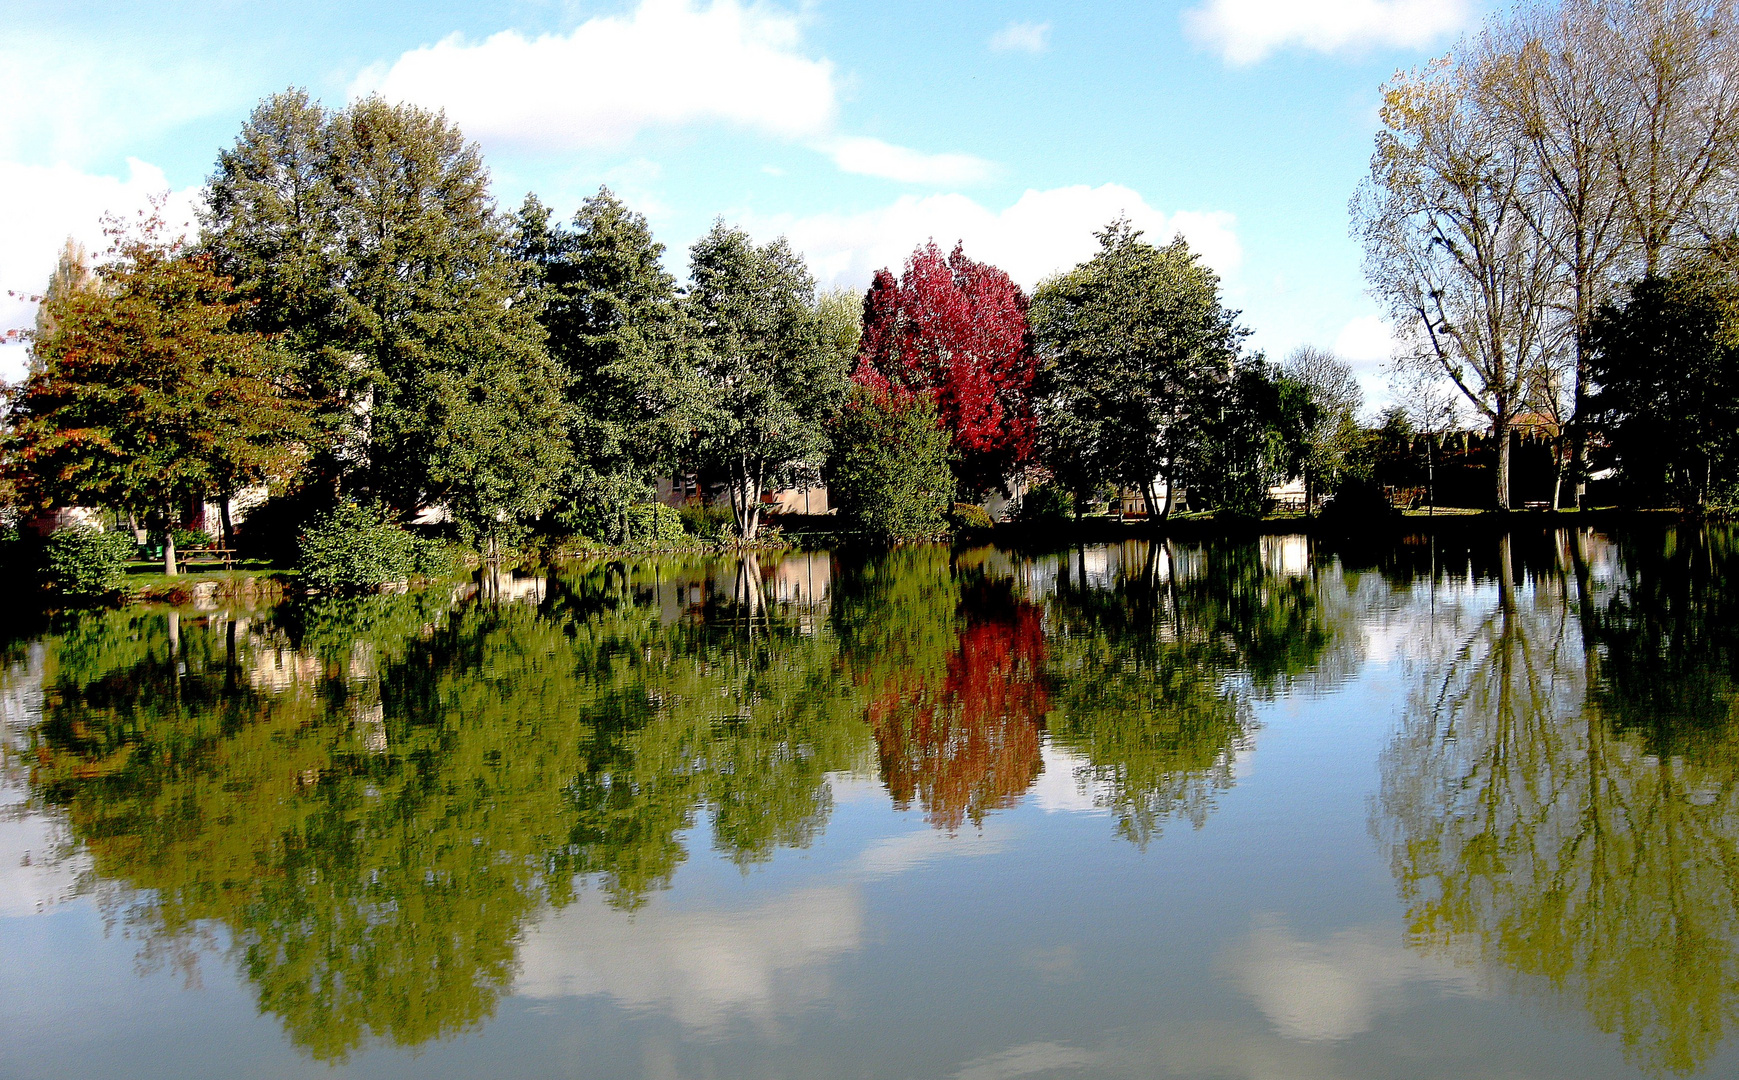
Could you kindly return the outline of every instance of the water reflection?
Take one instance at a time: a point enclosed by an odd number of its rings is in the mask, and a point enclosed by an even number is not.
[[[1584,534],[1559,534],[1553,548],[1525,553],[1501,542],[1490,589],[1463,592],[1435,621],[1454,638],[1454,648],[1422,664],[1400,734],[1384,756],[1378,828],[1391,860],[1414,942],[1426,951],[1504,975],[1520,989],[1579,1004],[1599,1029],[1618,1036],[1631,1059],[1648,1070],[1694,1073],[1724,1040],[1739,1008],[1739,802],[1735,678],[1739,670],[1739,551],[1730,532],[1683,530],[1612,547]]]
[[[681,943],[718,937],[718,926],[632,928],[609,921],[670,884],[696,836],[744,868],[814,839],[830,817],[834,777],[876,772],[897,808],[916,803],[932,826],[953,833],[1026,795],[1048,760],[1072,768],[1077,789],[1115,816],[1121,834],[1146,844],[1174,814],[1201,824],[1253,729],[1250,698],[1307,669],[1332,638],[1306,577],[1250,548],[1180,549],[1133,544],[1088,570],[1089,552],[1018,564],[996,553],[919,546],[848,564],[828,556],[583,566],[549,579],[492,576],[465,590],[298,604],[264,616],[125,610],[70,618],[42,642],[39,717],[25,748],[32,796],[62,823],[61,852],[141,947],[143,961],[196,973],[200,955],[224,946],[296,1043],[319,1059],[339,1060],[374,1037],[412,1046],[480,1024],[519,977],[526,994],[607,991],[626,1001],[681,1001],[698,1023],[731,1003],[775,1000],[771,986],[811,959],[855,949],[858,931],[843,900],[789,951],[744,939],[713,955],[724,975],[708,975]],[[916,834],[865,852],[864,872],[880,873],[935,857],[939,840]],[[661,940],[664,959],[625,976],[630,941]],[[774,910],[732,920],[736,927],[805,927],[805,919]],[[983,837],[952,855],[997,850]],[[602,900],[573,905],[588,885]]]

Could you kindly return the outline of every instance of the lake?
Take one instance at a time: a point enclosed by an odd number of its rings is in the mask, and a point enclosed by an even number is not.
[[[136,608],[12,620],[0,680],[0,1078],[434,1077],[1321,1078],[1739,1076],[1739,533],[1686,527],[1621,534],[1570,530],[1337,543],[1297,536],[1033,552],[943,548],[592,563],[423,592],[253,610]]]

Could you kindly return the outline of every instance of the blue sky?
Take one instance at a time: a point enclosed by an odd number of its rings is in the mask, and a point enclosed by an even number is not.
[[[134,207],[151,191],[173,190],[182,212],[259,97],[294,84],[335,105],[368,90],[445,109],[484,147],[503,205],[534,191],[564,214],[603,182],[648,215],[681,272],[681,250],[719,214],[766,238],[784,232],[807,254],[822,282],[857,286],[928,238],[1002,265],[1027,286],[1089,254],[1092,230],[1121,210],[1161,241],[1180,229],[1224,276],[1229,303],[1243,310],[1255,344],[1276,358],[1300,343],[1337,348],[1358,366],[1372,396],[1382,397],[1385,333],[1364,290],[1345,208],[1369,156],[1381,82],[1439,51],[1479,16],[1481,0],[1184,0],[1180,3],[794,0],[662,0],[376,3],[342,1],[110,4],[0,0],[0,206],[0,290],[37,291],[66,235],[100,248],[99,214]],[[0,328],[28,321],[29,305],[0,296]],[[16,378],[23,359],[17,347],[0,349],[0,377]]]

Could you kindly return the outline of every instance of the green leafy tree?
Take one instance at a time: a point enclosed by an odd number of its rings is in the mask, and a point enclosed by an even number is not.
[[[1630,487],[1645,500],[1665,495],[1696,506],[1727,492],[1739,479],[1739,290],[1731,275],[1705,265],[1689,267],[1669,276],[1645,278],[1634,284],[1625,300],[1601,306],[1591,326],[1590,376],[1597,388],[1591,403]]]
[[[1274,371],[1259,357],[1239,361],[1231,377],[1219,387],[1219,403],[1206,422],[1198,454],[1184,473],[1192,492],[1220,512],[1254,518],[1268,511],[1269,488],[1295,475],[1307,453],[1308,433],[1316,410],[1303,386]]]
[[[1149,245],[1126,220],[1115,221],[1097,234],[1101,249],[1088,261],[1040,285],[1030,310],[1034,335],[1045,364],[1046,416],[1066,426],[1069,461],[1095,464],[1090,473],[1142,491],[1156,507],[1156,483],[1167,482],[1164,514],[1171,512],[1172,495],[1201,451],[1208,427],[1219,415],[1224,385],[1232,378],[1245,330],[1236,324],[1237,314],[1221,305],[1218,276],[1201,264],[1181,236],[1162,248]]]
[[[697,450],[707,469],[724,477],[741,538],[752,541],[760,523],[761,493],[773,484],[817,472],[827,453],[826,422],[845,394],[848,372],[838,352],[823,340],[814,302],[815,286],[802,259],[783,238],[757,247],[746,233],[721,221],[691,247],[691,283],[686,301],[704,349],[698,359],[703,399]]]
[[[443,504],[464,531],[476,537],[510,530],[549,507],[568,458],[567,440],[552,436],[565,428],[562,373],[549,357],[533,304],[522,304],[523,275],[511,252],[511,233],[488,197],[489,177],[477,148],[440,114],[368,97],[332,113],[295,91],[263,101],[211,177],[203,243],[256,303],[254,317],[261,329],[282,333],[319,400],[336,448],[326,463],[340,482],[362,489],[404,513]]]
[[[838,506],[841,517],[879,543],[934,537],[943,531],[955,484],[950,463],[951,435],[940,426],[932,396],[857,386],[832,426],[833,451],[827,473],[830,500]]]
[[[111,259],[97,271],[100,287],[70,290],[47,300],[51,330],[33,339],[31,373],[11,397],[5,468],[27,501],[40,505],[88,503],[112,506],[153,522],[165,538],[165,572],[177,571],[173,532],[183,500],[215,489],[225,494],[288,469],[306,445],[305,409],[283,354],[262,336],[236,326],[243,305],[206,255],[188,255],[164,236],[162,219],[153,213],[133,232],[113,221]]]
[[[516,218],[516,249],[539,287],[540,321],[549,333],[548,346],[565,379],[573,457],[563,481],[559,519],[567,526],[600,537],[627,541],[628,506],[647,500],[654,476],[673,467],[676,452],[687,440],[696,394],[690,333],[673,278],[661,265],[665,246],[654,241],[645,217],[630,210],[605,187],[581,205],[570,228],[549,223],[549,211],[530,196]]]

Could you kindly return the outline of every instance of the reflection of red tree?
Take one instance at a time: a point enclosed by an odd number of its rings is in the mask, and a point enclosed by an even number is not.
[[[916,798],[932,825],[954,831],[968,818],[979,825],[987,811],[1012,805],[1030,786],[1041,769],[1040,742],[1048,696],[1039,678],[1045,647],[1039,608],[982,588],[964,598],[967,620],[939,693],[933,685],[893,682],[872,705],[868,716],[874,728],[883,778],[897,806],[904,809]]]

